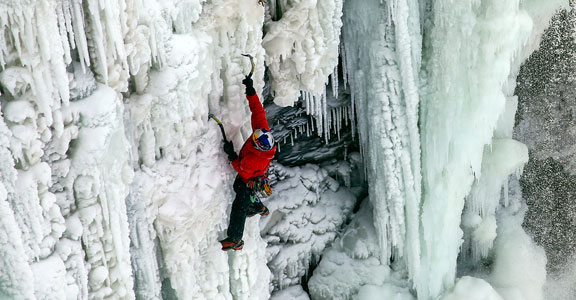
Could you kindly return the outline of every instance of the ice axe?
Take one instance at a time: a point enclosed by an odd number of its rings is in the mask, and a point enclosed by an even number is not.
[[[219,126],[224,140],[226,142],[228,142],[225,131],[223,125],[219,119],[215,117],[211,112],[208,116],[208,119],[212,118]]]
[[[251,63],[251,70],[249,74],[247,75],[248,79],[249,77],[250,79],[253,74],[255,69],[254,59],[253,61],[253,56],[249,54],[241,54],[241,55],[249,58]]]

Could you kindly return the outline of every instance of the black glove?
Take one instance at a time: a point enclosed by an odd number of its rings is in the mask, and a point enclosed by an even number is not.
[[[246,76],[244,80],[241,82],[246,86],[246,90],[245,94],[248,96],[251,96],[255,94],[256,94],[256,92],[253,86],[253,81],[250,76]]]
[[[232,142],[230,141],[224,141],[224,152],[228,155],[228,159],[231,161],[232,161],[239,157],[238,156],[234,150],[234,147]]]

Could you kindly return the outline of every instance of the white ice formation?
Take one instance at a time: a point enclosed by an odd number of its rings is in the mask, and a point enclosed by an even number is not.
[[[284,299],[375,299],[379,294],[402,299],[516,299],[541,300],[545,274],[545,255],[520,227],[525,210],[516,176],[528,158],[526,147],[510,138],[517,102],[513,94],[518,68],[535,47],[551,15],[569,1],[507,0],[383,0],[269,0],[265,8],[254,0],[0,0],[0,250],[0,299]],[[242,53],[253,54],[257,66],[254,78],[256,90],[262,93],[266,66],[273,97],[279,106],[293,105],[299,96],[319,133],[327,141],[349,123],[359,135],[361,154],[352,153],[347,161],[293,167],[274,166],[276,194],[268,202],[274,213],[266,218],[254,217],[247,222],[243,252],[222,253],[217,240],[224,237],[233,192],[231,186],[235,174],[221,150],[221,136],[216,124],[206,118],[209,112],[219,116],[237,150],[250,133],[249,114],[241,82],[251,65]],[[472,263],[492,256],[493,269],[456,278],[458,256]],[[364,163],[370,193],[358,212],[352,213],[362,189],[348,185]],[[351,105],[339,91],[349,87]],[[299,131],[310,134],[310,124],[300,124]],[[313,274],[307,273],[321,258]]]
[[[309,284],[312,294],[321,299],[346,299],[357,293],[358,297],[371,298],[360,288],[364,283],[385,286],[405,270],[419,299],[435,299],[452,288],[456,280],[457,261],[464,238],[460,225],[467,231],[465,251],[470,251],[474,259],[494,255],[499,265],[504,249],[493,244],[499,245],[498,232],[503,236],[511,222],[499,221],[497,210],[512,205],[507,196],[508,176],[517,174],[528,159],[526,146],[511,139],[512,129],[517,102],[513,94],[516,76],[520,64],[534,48],[554,9],[567,4],[565,0],[539,6],[533,1],[465,1],[456,3],[452,1],[419,2],[399,1],[365,1],[361,3],[346,2],[344,6],[343,51],[344,69],[351,87],[352,100],[355,104],[362,151],[366,161],[375,228],[380,248],[364,257],[358,257],[350,247],[335,247],[332,251],[340,254],[340,259],[328,251]],[[327,274],[337,274],[343,260],[355,260],[364,265],[371,256],[380,259],[375,265],[401,265],[389,274],[386,268],[369,274],[380,274],[380,282],[348,280],[335,289]],[[515,281],[505,294],[539,298],[544,281],[528,279]],[[541,251],[529,251],[533,256],[532,269],[543,273]],[[433,24],[421,40],[419,29],[427,24]],[[495,272],[505,272],[515,269],[521,264],[511,264]],[[365,278],[367,268],[359,268],[354,277]],[[472,280],[467,283],[482,290],[483,283]],[[491,284],[496,287],[502,286],[495,279]],[[469,295],[476,295],[473,288],[468,288]],[[421,57],[423,72],[419,74]],[[518,208],[511,216],[520,214]],[[342,270],[356,270],[353,266]]]
[[[527,160],[527,151],[524,146],[510,140],[516,107],[513,95],[516,75],[520,64],[527,56],[534,45],[530,38],[542,32],[545,27],[540,27],[542,14],[547,21],[554,11],[547,9],[568,3],[562,1],[541,6],[538,12],[534,11],[534,1],[513,1],[455,2],[435,1],[431,10],[436,11],[431,20],[435,25],[429,36],[429,46],[434,49],[426,64],[427,76],[426,97],[422,99],[421,114],[423,195],[421,220],[422,230],[421,270],[416,282],[419,297],[426,299],[436,297],[454,284],[457,259],[463,236],[460,226],[465,197],[473,215],[481,218],[477,233],[484,236],[475,238],[478,245],[472,246],[482,253],[487,251],[494,230],[485,227],[494,226],[494,211],[500,200],[500,186],[505,184],[507,176],[515,173]],[[508,160],[507,154],[514,160],[503,164],[499,159]],[[498,151],[514,151],[499,155]],[[486,147],[492,148],[485,152]]]
[[[282,1],[270,1],[269,11],[271,16],[265,27],[266,33],[263,39],[262,44],[266,51],[266,64],[271,75],[271,84],[274,94],[276,103],[280,105],[292,105],[300,95],[300,91],[304,91],[315,99],[314,107],[318,109],[326,108],[325,95],[325,87],[328,83],[328,76],[334,73],[338,64],[340,32],[343,0],[325,1],[306,0],[298,1]]]
[[[345,28],[343,32],[343,55],[346,72],[351,89],[352,101],[357,110],[358,128],[362,153],[366,164],[370,198],[374,211],[374,221],[381,247],[379,257],[383,260],[388,260],[394,257],[404,257],[412,276],[418,275],[419,261],[419,243],[420,171],[420,144],[417,124],[419,95],[418,86],[418,72],[420,68],[421,36],[418,21],[418,3],[414,1],[395,1],[397,4],[384,5],[377,1],[366,1],[361,4],[346,2],[345,19]]]
[[[315,165],[308,165],[298,168],[289,168],[275,165],[273,172],[278,179],[274,189],[277,195],[270,198],[266,205],[273,211],[270,217],[260,220],[261,232],[268,244],[267,253],[268,264],[274,276],[272,282],[275,288],[281,290],[290,286],[298,285],[307,272],[311,264],[315,264],[318,260],[327,246],[331,244],[351,213],[357,198],[353,191],[341,186],[332,176],[350,176],[350,169],[345,162],[343,166],[333,166],[326,168],[321,168]],[[329,169],[335,170],[334,175],[329,176]]]

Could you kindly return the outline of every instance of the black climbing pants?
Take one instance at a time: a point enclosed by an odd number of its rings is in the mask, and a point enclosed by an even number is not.
[[[249,212],[258,212],[262,209],[263,205],[258,199],[251,203],[250,197],[252,192],[244,182],[237,175],[233,187],[236,194],[232,207],[227,235],[231,240],[236,241],[242,239],[244,230],[246,217]]]

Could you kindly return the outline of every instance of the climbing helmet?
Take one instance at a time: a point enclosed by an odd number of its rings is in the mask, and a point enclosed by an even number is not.
[[[274,146],[274,138],[269,130],[263,128],[261,129],[256,129],[252,135],[252,139],[254,143],[256,149],[263,151],[271,150]]]

